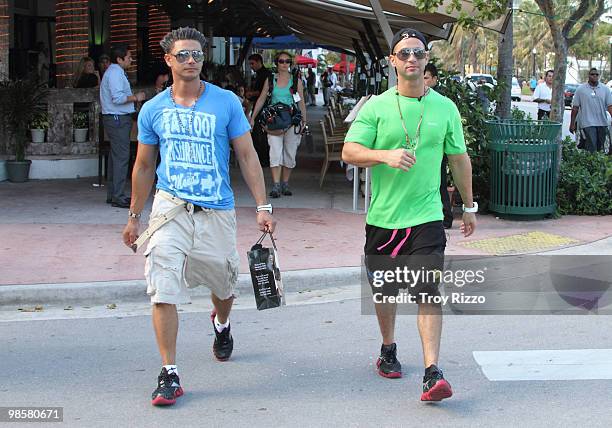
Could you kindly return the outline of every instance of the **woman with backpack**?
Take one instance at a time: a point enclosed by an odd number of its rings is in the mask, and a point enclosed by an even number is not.
[[[278,72],[265,81],[263,88],[250,117],[251,127],[263,108],[262,116],[266,122],[263,125],[267,133],[268,143],[270,147],[270,165],[273,181],[273,185],[269,194],[270,198],[277,198],[283,195],[288,196],[293,195],[288,184],[292,170],[296,164],[295,160],[298,147],[300,143],[302,130],[307,122],[305,102],[302,97],[304,92],[301,80],[290,73],[292,62],[292,56],[286,52],[279,52],[274,59]]]

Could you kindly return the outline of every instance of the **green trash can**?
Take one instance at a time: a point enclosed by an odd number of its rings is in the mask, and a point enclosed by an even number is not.
[[[491,160],[490,195],[490,210],[500,214],[523,216],[541,216],[554,213],[556,209],[556,193],[560,147],[557,138],[561,129],[561,123],[549,121],[529,121],[508,119],[486,121]]]

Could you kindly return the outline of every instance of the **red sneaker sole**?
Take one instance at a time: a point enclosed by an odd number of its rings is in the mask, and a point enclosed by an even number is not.
[[[429,391],[423,393],[421,397],[421,401],[440,401],[443,399],[449,398],[453,395],[452,390],[450,384],[446,380],[442,379],[437,382]]]
[[[378,360],[376,366],[377,364],[377,373],[381,376],[385,378],[392,379],[402,378],[402,373],[400,372],[384,373],[384,372],[380,370],[381,361],[379,360]]]
[[[155,406],[167,406],[172,405],[176,403],[176,399],[184,394],[183,388],[179,388],[176,392],[175,394],[175,398],[173,399],[166,399],[160,396],[159,396],[152,400],[152,405]]]

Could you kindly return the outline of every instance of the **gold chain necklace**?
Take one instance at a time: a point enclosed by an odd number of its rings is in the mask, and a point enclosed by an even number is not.
[[[427,87],[422,97],[419,97],[419,101],[421,105],[421,111],[420,116],[417,127],[416,133],[412,143],[411,143],[410,139],[400,106],[399,97],[399,93],[400,92],[396,91],[396,98],[398,110],[400,117],[405,136],[406,141],[402,147],[410,151],[414,154],[416,154],[416,150],[420,141],[420,128],[422,123],[424,112],[424,105],[421,99],[428,95],[429,91],[429,87]]]

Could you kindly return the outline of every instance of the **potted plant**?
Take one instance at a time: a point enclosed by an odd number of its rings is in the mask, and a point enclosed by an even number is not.
[[[88,113],[84,112],[75,112],[73,116],[74,137],[74,141],[78,143],[82,143],[87,140],[87,136],[89,125],[89,120]]]
[[[45,140],[45,132],[49,126],[49,120],[47,112],[41,112],[34,117],[30,124],[30,128],[31,138],[32,143],[43,143]]]
[[[47,106],[43,104],[48,94],[47,87],[34,78],[19,79],[0,83],[0,98],[2,102],[0,106],[0,119],[14,144],[15,158],[6,162],[7,175],[10,182],[23,182],[28,180],[31,161],[26,159],[26,148],[28,143],[27,130],[34,117],[45,111]]]

